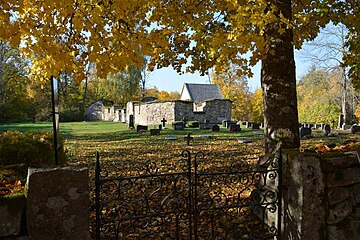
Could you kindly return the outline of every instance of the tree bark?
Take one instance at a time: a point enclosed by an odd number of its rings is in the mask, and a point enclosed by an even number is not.
[[[291,19],[292,10],[291,5],[291,0],[272,0],[271,4],[275,5],[278,10],[276,14],[278,20],[274,23],[269,24],[265,32],[265,38],[269,43],[270,48],[274,54],[268,53],[266,59],[262,60],[261,80],[264,97],[265,143],[266,153],[272,153],[280,147],[285,148],[298,148],[300,145],[298,123],[296,84],[294,50],[292,42],[293,40],[293,33],[291,29],[286,29],[284,34],[279,34],[280,11],[286,18]]]

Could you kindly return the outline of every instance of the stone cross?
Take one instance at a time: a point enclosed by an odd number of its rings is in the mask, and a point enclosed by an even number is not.
[[[160,121],[162,122],[162,126],[165,127],[165,123],[168,121],[164,118]]]
[[[190,141],[194,138],[190,136],[190,133],[188,133],[186,138],[185,136],[184,139],[186,139],[188,147],[189,145],[190,147]]]

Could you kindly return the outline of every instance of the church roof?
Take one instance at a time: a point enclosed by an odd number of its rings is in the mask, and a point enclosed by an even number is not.
[[[185,83],[183,86],[181,96],[182,96],[186,95],[184,91],[187,91],[192,101],[196,102],[200,102],[211,99],[223,99],[223,96],[220,91],[218,86],[215,84],[203,84]]]

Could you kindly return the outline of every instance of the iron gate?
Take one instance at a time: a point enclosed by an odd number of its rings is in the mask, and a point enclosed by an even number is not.
[[[281,239],[281,210],[281,171],[281,153],[271,156],[262,165],[242,162],[233,165],[226,170],[210,169],[205,168],[207,160],[202,152],[193,154],[185,150],[177,164],[164,167],[151,162],[144,163],[121,173],[113,174],[100,169],[99,153],[96,154],[95,188],[96,222],[95,231],[96,239],[222,239]]]

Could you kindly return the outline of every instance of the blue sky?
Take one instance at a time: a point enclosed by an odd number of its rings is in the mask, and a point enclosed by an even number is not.
[[[153,72],[149,74],[149,81],[146,87],[157,87],[160,91],[164,90],[169,92],[172,91],[176,91],[181,92],[182,87],[183,83],[209,83],[209,79],[208,76],[201,76],[198,73],[194,74],[187,74],[179,75],[176,71],[169,67],[169,68],[158,69]],[[259,62],[252,70],[254,74],[253,78],[248,79],[248,84],[251,92],[253,92],[258,88],[260,88],[260,73],[261,65]],[[296,70],[297,79],[306,73],[309,67],[307,63],[302,59],[298,56],[297,52],[295,52]]]

